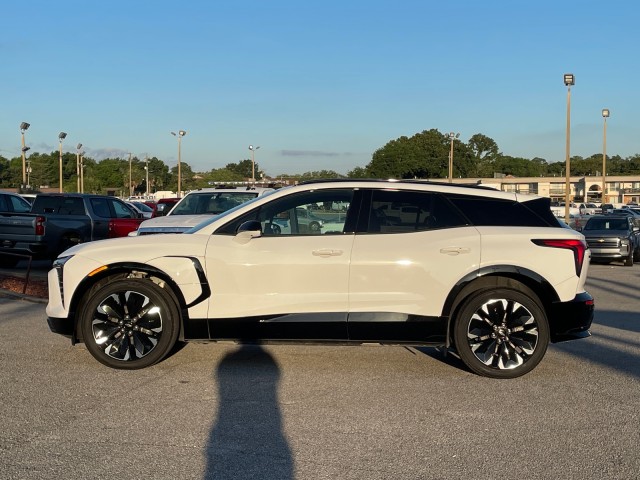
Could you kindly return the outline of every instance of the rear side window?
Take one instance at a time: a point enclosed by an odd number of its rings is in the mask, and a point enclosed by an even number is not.
[[[549,200],[540,198],[543,202],[536,200],[525,202],[518,202],[510,200],[462,195],[448,195],[449,200],[476,226],[504,226],[559,227],[550,210]]]
[[[429,192],[395,190],[373,190],[367,230],[368,233],[406,233],[433,229],[457,227],[467,224],[466,220],[440,194]]]
[[[9,202],[12,206],[12,211],[19,213],[26,213],[30,212],[31,208],[31,204],[22,198],[17,196],[9,196],[8,199]]]

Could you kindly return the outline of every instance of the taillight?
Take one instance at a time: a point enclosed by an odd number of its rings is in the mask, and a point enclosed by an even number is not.
[[[579,278],[583,266],[585,253],[588,247],[584,240],[572,239],[536,239],[531,241],[537,245],[547,247],[573,250],[576,274]]]
[[[35,234],[41,236],[43,236],[45,232],[45,217],[41,216],[37,216],[36,218],[35,229]]]

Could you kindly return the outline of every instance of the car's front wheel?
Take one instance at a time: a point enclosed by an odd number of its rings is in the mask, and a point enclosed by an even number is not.
[[[550,336],[548,322],[543,310],[533,298],[519,291],[506,288],[493,290],[484,290],[473,295],[464,301],[455,319],[454,332],[454,341],[458,354],[467,367],[477,374],[494,378],[513,378],[526,374],[538,365],[546,351]]]
[[[176,343],[180,324],[179,312],[172,295],[149,279],[134,279],[118,278],[104,284],[95,286],[89,293],[80,314],[79,324],[87,349],[98,361],[112,368],[127,369],[137,369],[146,367],[154,364],[166,356]]]

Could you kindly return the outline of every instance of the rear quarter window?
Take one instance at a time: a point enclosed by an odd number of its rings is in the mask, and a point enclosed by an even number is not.
[[[540,227],[560,227],[550,210],[550,199],[543,198],[522,202],[501,199],[460,195],[448,195],[449,200],[476,226],[517,226]]]

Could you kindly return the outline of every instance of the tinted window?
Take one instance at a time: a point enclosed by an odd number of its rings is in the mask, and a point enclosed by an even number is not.
[[[257,196],[257,192],[245,191],[240,190],[236,192],[217,192],[193,193],[186,196],[184,200],[180,202],[172,213],[172,215],[213,214],[219,214],[254,198]]]
[[[109,203],[111,203],[115,217],[116,218],[135,218],[138,216],[133,211],[133,210],[123,203],[115,200],[110,199]]]
[[[461,210],[464,215],[476,226],[532,226],[536,227],[547,226],[558,226],[557,222],[551,213],[548,199],[540,199],[544,202],[533,201],[519,202],[508,200],[461,195],[447,195],[452,203]],[[530,207],[526,206],[531,203]]]
[[[32,209],[32,213],[44,213],[70,215],[85,215],[84,203],[82,198],[78,197],[52,196],[48,196],[38,195],[35,201]]]
[[[429,192],[376,190],[372,194],[367,232],[374,233],[403,233],[466,225],[465,219],[439,194]]]
[[[30,212],[31,208],[31,204],[25,200],[21,197],[15,196],[9,196],[8,198],[9,202],[12,206],[13,212],[24,213]]]
[[[95,215],[104,218],[111,218],[108,204],[106,198],[92,198],[91,201],[92,207]]]

